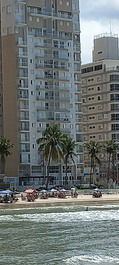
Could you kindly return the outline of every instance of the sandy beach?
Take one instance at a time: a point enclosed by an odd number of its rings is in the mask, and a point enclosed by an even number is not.
[[[115,194],[103,194],[101,198],[93,198],[92,195],[78,195],[78,198],[72,198],[69,196],[68,196],[64,199],[57,198],[39,199],[37,199],[33,202],[22,201],[20,197],[16,203],[9,204],[11,203],[6,204],[1,203],[0,206],[2,208],[21,208],[40,207],[44,207],[69,206],[75,205],[84,206],[96,206],[100,205],[109,204],[109,205],[114,204],[119,205],[119,193]]]

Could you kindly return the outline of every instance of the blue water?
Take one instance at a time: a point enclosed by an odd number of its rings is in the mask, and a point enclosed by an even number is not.
[[[83,208],[77,207],[66,207],[27,209],[19,209],[15,210],[5,209],[0,209],[0,264],[3,265],[78,265],[92,265],[94,264],[111,265],[119,264],[119,210],[114,208],[110,209],[103,209]]]

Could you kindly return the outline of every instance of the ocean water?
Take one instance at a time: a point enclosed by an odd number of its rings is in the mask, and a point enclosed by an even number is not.
[[[103,206],[99,208],[83,207],[75,206],[77,207],[65,207],[20,209],[11,210],[9,209],[0,209],[0,264],[3,265],[91,265],[95,264],[108,265],[114,265],[119,264],[119,209],[111,206],[104,208]]]

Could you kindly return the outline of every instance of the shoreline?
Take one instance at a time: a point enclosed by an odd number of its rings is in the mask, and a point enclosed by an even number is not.
[[[38,199],[33,202],[21,201],[21,199],[19,199],[19,201],[15,203],[0,203],[0,209],[8,209],[27,208],[33,208],[44,207],[48,207],[67,206],[87,206],[85,207],[92,206],[99,206],[108,205],[106,204],[112,205],[114,204],[119,206],[119,194],[103,194],[101,198],[92,198],[92,195],[78,195],[78,198],[71,198],[67,196],[67,198],[63,199],[57,198],[39,199]]]

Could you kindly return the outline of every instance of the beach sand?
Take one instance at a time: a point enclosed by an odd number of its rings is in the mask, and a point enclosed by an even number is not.
[[[107,204],[111,205],[114,204],[119,205],[119,193],[115,194],[103,194],[101,198],[93,198],[92,195],[78,195],[78,198],[72,198],[69,196],[68,196],[64,199],[57,198],[39,199],[37,199],[33,202],[22,201],[20,197],[16,203],[9,204],[11,203],[5,204],[1,203],[0,206],[0,207],[5,208],[21,208],[40,207],[49,207],[63,206],[70,206],[74,205],[85,206],[95,206]]]

